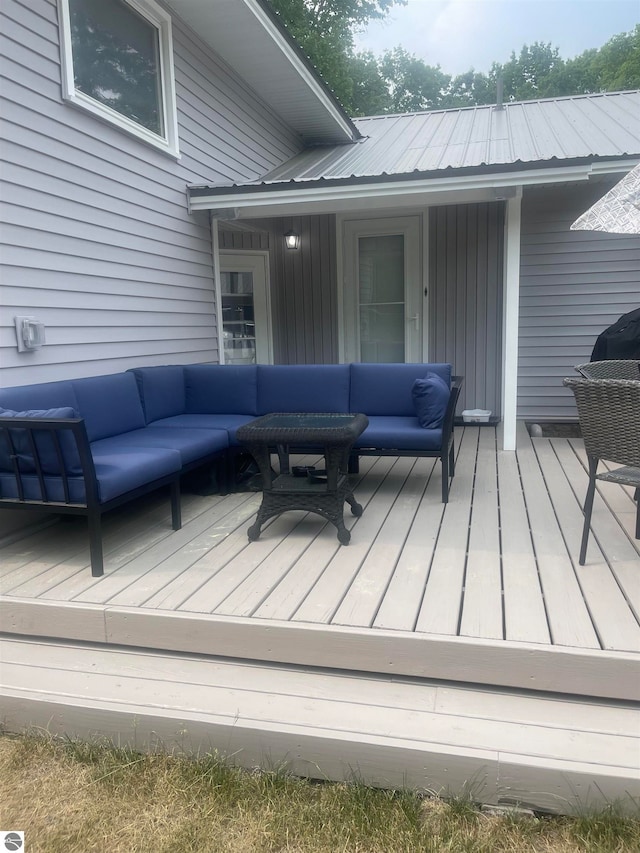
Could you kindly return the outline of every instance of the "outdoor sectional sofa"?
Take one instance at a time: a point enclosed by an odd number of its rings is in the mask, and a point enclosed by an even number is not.
[[[229,365],[195,364],[135,368],[123,373],[0,389],[0,507],[80,514],[88,516],[92,575],[103,575],[101,515],[109,509],[162,486],[170,486],[173,529],[181,528],[179,478],[193,468],[218,463],[225,472],[241,448],[235,435],[238,427],[268,412],[363,412],[370,424],[354,446],[349,469],[355,472],[359,455],[397,455],[437,457],[442,461],[442,501],[448,500],[449,482],[454,473],[453,425],[461,378],[453,377],[450,364],[351,364],[333,365]]]

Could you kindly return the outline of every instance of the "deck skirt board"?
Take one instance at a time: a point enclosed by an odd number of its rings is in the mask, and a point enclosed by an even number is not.
[[[244,767],[284,762],[292,772],[324,779],[352,779],[355,772],[372,784],[395,787],[408,786],[449,794],[464,793],[474,783],[473,795],[482,802],[506,802],[516,792],[532,806],[553,812],[616,800],[631,812],[640,800],[640,784],[634,764],[637,719],[632,708],[609,702],[580,703],[569,697],[527,694],[352,672],[340,673],[181,655],[32,640],[0,640],[5,669],[2,694],[7,724],[13,730],[23,721],[73,736],[88,736],[99,731],[137,749],[178,747],[195,754],[214,749]]]

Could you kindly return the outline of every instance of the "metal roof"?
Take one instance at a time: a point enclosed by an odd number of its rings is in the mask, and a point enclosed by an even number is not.
[[[371,177],[433,174],[445,170],[523,166],[539,166],[545,163],[559,165],[563,162],[640,156],[640,90],[627,92],[587,95],[468,108],[354,119],[354,123],[364,138],[353,144],[310,148],[247,186],[357,179]]]

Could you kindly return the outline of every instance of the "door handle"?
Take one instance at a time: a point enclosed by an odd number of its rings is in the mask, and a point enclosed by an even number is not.
[[[417,313],[412,316],[406,318],[407,322],[414,322],[415,326],[415,329],[418,330],[419,328],[419,314]]]

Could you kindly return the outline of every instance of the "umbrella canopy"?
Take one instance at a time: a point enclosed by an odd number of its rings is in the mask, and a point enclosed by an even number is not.
[[[571,226],[571,230],[601,231],[620,234],[635,234],[640,235],[640,164],[633,169],[606,194],[575,221]]]

